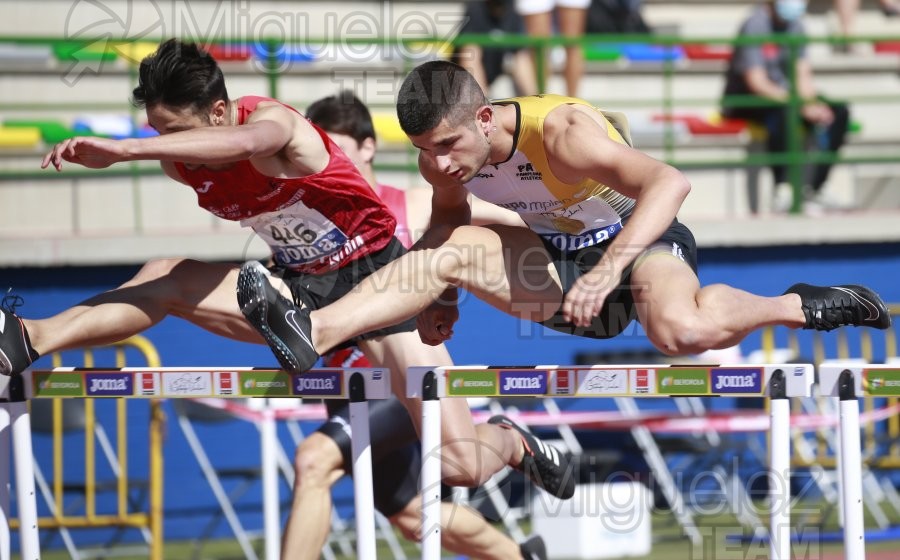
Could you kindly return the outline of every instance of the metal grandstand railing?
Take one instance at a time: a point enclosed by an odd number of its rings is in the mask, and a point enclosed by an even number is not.
[[[604,35],[585,35],[580,38],[477,35],[459,35],[452,39],[428,37],[378,37],[341,39],[347,44],[380,46],[388,50],[400,46],[433,44],[433,50],[421,50],[419,59],[390,58],[383,65],[394,70],[394,79],[400,79],[405,71],[422,60],[445,55],[456,45],[469,44],[497,47],[532,47],[541,52],[560,46],[577,43],[585,47],[607,45],[618,48],[631,45],[645,45],[666,51],[685,47],[731,47],[743,44],[783,44],[796,56],[801,47],[810,44],[882,43],[900,40],[894,36],[812,37],[778,35],[724,39],[720,38],[649,35]],[[863,155],[851,156],[823,153],[808,155],[803,151],[800,127],[789,127],[788,152],[784,154],[746,153],[740,158],[695,159],[682,157],[673,121],[671,130],[664,135],[663,159],[681,169],[756,167],[782,162],[788,165],[796,196],[793,211],[800,211],[803,165],[811,161],[831,161],[842,164],[874,165],[900,162],[900,155],[873,152]],[[328,45],[333,39],[325,37],[310,37],[286,45],[282,40],[262,39],[248,45],[258,45],[256,65],[246,65],[246,58],[227,61],[229,74],[251,73],[264,77],[268,95],[274,97],[287,92],[281,83],[285,77],[321,74],[335,71],[331,65],[316,66],[315,61],[285,62],[279,59],[289,46]],[[657,97],[646,100],[620,100],[630,105],[657,108],[663,116],[671,116],[678,110],[718,103],[718,99],[676,97],[674,84],[685,77],[685,59],[664,56],[640,71],[661,76],[662,84]],[[67,171],[57,175],[29,169],[0,171],[0,183],[16,181],[128,176],[136,179],[142,176],[160,174],[154,169],[134,165],[105,171]],[[7,114],[83,110],[119,111],[139,119],[125,99],[118,103],[109,104],[61,102],[59,106],[28,101],[6,101],[0,104],[0,110]],[[0,36],[0,44],[50,47],[52,52],[68,52],[82,48],[87,52],[97,41],[87,37],[75,40],[58,37]],[[110,64],[104,72],[121,75],[123,80],[134,81],[134,60],[130,60],[121,44],[109,44],[110,52],[93,53],[98,56],[110,55],[129,60],[123,65]],[[847,100],[876,104],[896,102],[896,96],[863,92]],[[381,170],[416,172],[414,157],[404,161],[378,165]],[[769,103],[749,96],[734,96],[724,101],[735,106],[752,106]],[[794,119],[798,120],[802,100],[792,84],[789,106]],[[152,52],[153,39],[143,38],[127,52],[142,53]],[[236,52],[234,39],[222,37],[210,42],[211,46]],[[539,83],[546,84],[547,71],[541,63],[545,57],[537,56]],[[8,132],[22,138],[22,128],[17,126]],[[51,75],[64,69],[47,69],[44,62],[43,73]],[[609,105],[611,99],[588,99]],[[894,66],[880,71],[896,73]],[[612,65],[606,71],[618,71]],[[301,105],[313,100],[300,100]]]

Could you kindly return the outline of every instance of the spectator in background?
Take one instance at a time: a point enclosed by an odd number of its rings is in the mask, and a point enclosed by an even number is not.
[[[522,16],[527,34],[532,37],[550,37],[553,32],[553,17],[555,12],[559,33],[565,37],[581,37],[585,33],[590,0],[516,0],[516,10]],[[577,96],[580,82],[584,72],[584,59],[583,50],[580,45],[566,45],[566,58],[563,72],[566,85],[566,91],[568,96]],[[531,56],[534,61],[536,53],[531,50]]]
[[[769,153],[778,154],[787,152],[788,116],[790,57],[787,46],[776,44],[749,44],[737,46],[732,55],[726,77],[725,95],[753,95],[778,103],[778,105],[757,107],[735,107],[725,101],[722,113],[726,117],[744,119],[765,127],[767,134],[767,149]],[[849,110],[845,104],[827,100],[818,94],[813,81],[813,73],[804,47],[800,47],[794,69],[797,82],[797,91],[803,101],[800,111],[806,135],[816,140],[818,149],[832,153],[837,152],[844,144],[849,122]],[[782,34],[803,35],[804,31],[802,20],[806,6],[805,0],[770,0],[755,9],[740,29],[739,36],[764,36]],[[806,179],[805,210],[812,214],[836,206],[821,195],[830,171],[830,163],[814,164]],[[776,188],[773,199],[773,211],[783,212],[791,208],[792,190],[788,183],[787,166],[775,163],[772,167]]]
[[[643,0],[592,0],[589,10],[586,28],[587,33],[651,33],[651,29],[643,18],[641,11]]]
[[[474,44],[457,45],[451,60],[467,69],[476,79],[487,95],[491,85],[503,72],[509,58],[512,62],[510,75],[513,80],[516,95],[532,95],[538,93],[534,67],[531,63],[527,49],[486,47]],[[521,35],[524,30],[522,19],[515,9],[514,0],[475,0],[467,2],[465,13],[465,22],[459,33],[463,34]]]
[[[861,4],[861,0],[834,0],[834,8],[839,24],[841,36],[846,38],[854,34],[858,12]],[[883,14],[888,17],[892,17],[900,15],[900,0],[878,0],[879,7]],[[853,49],[849,45],[844,47],[844,52],[848,52]]]

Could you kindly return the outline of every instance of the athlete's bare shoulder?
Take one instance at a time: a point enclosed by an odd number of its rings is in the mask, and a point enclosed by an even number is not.
[[[582,128],[586,127],[590,130],[595,130],[601,137],[608,137],[604,118],[598,110],[588,105],[574,104],[563,104],[548,113],[544,121],[544,136],[549,139],[569,133],[572,127]]]
[[[609,137],[606,120],[598,110],[586,105],[567,105],[555,109],[548,114],[544,124],[543,145],[550,169],[557,178],[566,183],[574,184],[589,176],[598,180],[602,174],[604,184],[608,184],[606,174],[596,172],[600,168],[618,167],[623,161],[621,151],[622,146]]]
[[[272,122],[287,130],[289,139],[275,161],[265,162],[253,161],[253,165],[269,176],[278,170],[279,164],[289,163],[296,171],[282,170],[276,174],[291,176],[312,174],[322,171],[329,163],[330,155],[321,136],[303,115],[276,101],[261,101],[257,107],[248,117],[246,124],[259,123],[266,121]]]

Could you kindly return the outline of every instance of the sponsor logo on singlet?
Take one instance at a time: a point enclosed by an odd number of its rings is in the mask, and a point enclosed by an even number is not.
[[[362,243],[357,237],[351,240],[340,228],[318,211],[307,207],[299,201],[288,207],[280,210],[259,215],[243,220],[242,225],[251,227],[271,248],[275,262],[285,267],[294,268],[314,263],[336,255],[339,260],[360,247]]]
[[[553,246],[562,251],[573,251],[605,242],[615,236],[623,228],[619,222],[606,227],[595,229],[576,235],[563,233],[553,234],[540,233],[541,237],[548,241]]]
[[[516,177],[521,181],[542,181],[542,176],[540,172],[535,170],[531,162],[517,165]]]

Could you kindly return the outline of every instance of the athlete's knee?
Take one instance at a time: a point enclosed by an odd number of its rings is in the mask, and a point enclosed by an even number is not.
[[[181,288],[174,272],[187,260],[175,258],[153,259],[143,265],[136,275],[122,285],[121,288],[127,288],[141,294],[146,299],[151,299],[157,302],[160,306],[169,307],[180,298]]]
[[[187,261],[186,259],[174,258],[163,258],[159,259],[154,259],[144,264],[138,272],[128,283],[130,285],[136,285],[168,278],[172,275],[173,271],[181,264]]]
[[[479,241],[485,229],[477,226],[460,226],[452,229],[446,240],[434,253],[434,265],[440,276],[454,284],[458,284],[470,269],[477,265],[480,259],[485,259],[485,245]]]
[[[337,478],[337,471],[342,470],[342,458],[339,449],[327,437],[320,434],[314,434],[302,442],[297,448],[294,460],[294,467],[297,484],[303,486],[311,485],[328,487],[333,479]]]
[[[144,290],[145,297],[154,299],[161,305],[173,309],[186,305],[193,306],[194,298],[192,293],[201,270],[198,266],[209,266],[196,260],[177,258],[165,258],[152,260],[143,265],[137,274],[122,287]]]
[[[702,352],[710,348],[715,341],[711,339],[715,334],[712,325],[705,324],[698,313],[684,313],[673,310],[660,313],[648,320],[644,326],[649,338],[663,353],[673,356],[695,354]]]

